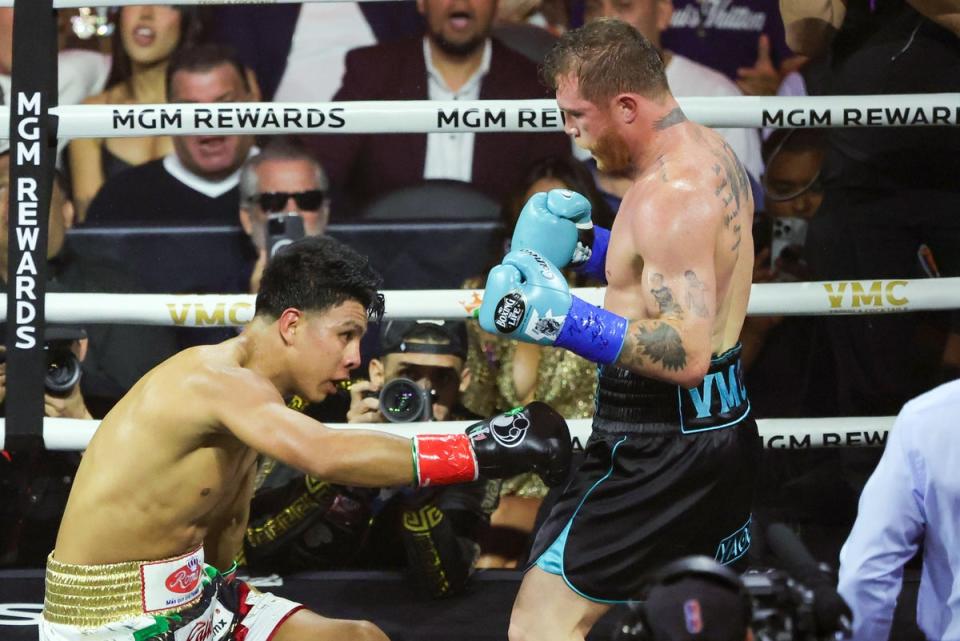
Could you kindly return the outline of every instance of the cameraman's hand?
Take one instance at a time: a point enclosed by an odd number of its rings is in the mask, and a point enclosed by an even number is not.
[[[380,423],[385,421],[379,407],[379,388],[368,381],[361,380],[353,383],[350,389],[351,403],[347,415],[347,423]],[[365,396],[365,393],[374,393],[374,396]]]
[[[50,417],[80,419],[94,419],[85,404],[79,385],[75,385],[68,396],[64,397],[55,396],[48,394],[44,394],[44,410],[45,416]]]

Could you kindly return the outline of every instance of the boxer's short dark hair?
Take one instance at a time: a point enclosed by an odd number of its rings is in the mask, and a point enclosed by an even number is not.
[[[547,86],[556,91],[559,79],[571,76],[577,79],[580,96],[595,104],[599,104],[621,93],[628,92],[650,97],[658,97],[669,92],[663,61],[657,48],[632,26],[618,19],[600,18],[562,35],[545,58],[542,68],[542,77]]]
[[[303,238],[285,247],[273,256],[264,271],[256,300],[256,314],[278,318],[285,309],[295,308],[307,311],[323,311],[352,299],[363,305],[372,321],[382,318],[384,306],[383,296],[378,291],[382,284],[382,278],[369,264],[368,258],[333,238],[320,236]]]

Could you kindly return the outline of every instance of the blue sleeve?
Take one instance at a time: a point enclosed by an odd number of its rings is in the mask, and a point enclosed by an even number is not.
[[[885,450],[880,462],[867,482],[860,498],[857,517],[849,537],[841,551],[838,590],[854,613],[854,641],[886,640],[889,636],[896,603],[902,584],[904,566],[915,554],[924,532],[923,487],[914,468],[908,443],[912,427],[909,416],[901,413],[889,434]]]
[[[578,297],[572,295],[571,304],[563,325],[554,345],[567,349],[593,362],[604,364],[610,364],[616,361],[622,348],[629,323],[626,319],[614,313],[586,302]]]

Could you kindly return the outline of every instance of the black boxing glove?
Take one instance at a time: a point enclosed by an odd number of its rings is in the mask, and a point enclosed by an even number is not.
[[[467,428],[466,433],[472,442],[481,475],[494,478],[505,478],[532,471],[536,472],[549,487],[559,485],[566,479],[570,466],[572,451],[571,438],[564,418],[546,403],[536,401],[527,405],[474,424]]]
[[[481,475],[491,478],[505,478],[532,471],[540,475],[548,486],[558,485],[564,481],[570,466],[572,447],[568,427],[562,416],[542,401],[533,403],[473,424],[462,435],[419,435],[413,438],[413,452],[416,480],[421,487],[474,481]]]

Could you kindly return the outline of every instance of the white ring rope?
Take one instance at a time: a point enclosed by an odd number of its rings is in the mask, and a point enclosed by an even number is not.
[[[563,122],[555,100],[537,100],[447,101],[372,101],[305,103],[241,103],[114,105],[67,105],[51,108],[49,114],[59,116],[58,138],[154,136],[158,135],[322,133],[388,133],[561,131]],[[682,97],[677,99],[689,119],[711,127],[835,127],[960,125],[960,94],[904,94],[892,95],[772,97],[742,96],[712,97]],[[0,132],[9,129],[9,108],[0,110]]]
[[[882,446],[895,419],[893,416],[879,417],[809,418],[795,419],[757,419],[759,431],[765,447],[773,449],[794,449],[820,447]],[[46,449],[60,451],[77,451],[85,449],[99,425],[99,421],[46,417],[44,421],[43,436]],[[397,424],[384,423],[364,424],[330,424],[329,427],[340,429],[367,429],[411,437],[416,434],[431,434],[462,433],[473,421],[438,422]],[[581,446],[586,443],[591,431],[591,419],[573,419],[567,421],[573,438]],[[5,421],[0,417],[0,449],[2,449],[5,432]]]
[[[889,279],[883,280],[753,284],[748,309],[748,315],[805,315],[883,313],[960,309],[960,277],[933,279]],[[150,325],[197,327],[211,326],[240,326],[253,318],[255,296],[243,294],[212,295],[68,293],[47,293],[46,298],[46,323],[124,323]],[[482,290],[397,290],[384,292],[387,314],[392,318],[422,319],[429,318],[461,319],[472,316],[482,301]],[[604,290],[600,288],[574,288],[572,292],[589,302],[598,305],[602,304]],[[5,295],[0,295],[0,320],[6,320]]]

